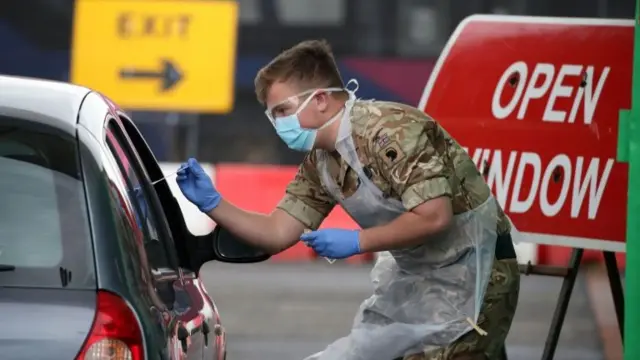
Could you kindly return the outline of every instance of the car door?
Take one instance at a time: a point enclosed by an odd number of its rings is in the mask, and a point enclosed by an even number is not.
[[[186,319],[195,318],[195,324],[189,326],[199,332],[197,337],[202,337],[204,343],[203,354],[205,360],[223,359],[225,350],[224,341],[224,336],[216,306],[203,288],[197,273],[198,266],[190,266],[190,258],[196,253],[203,256],[197,263],[206,262],[208,258],[204,249],[187,249],[185,245],[197,243],[186,227],[179,205],[172,194],[167,182],[162,180],[153,187],[162,204],[160,212],[164,214],[161,219],[166,221],[173,235],[174,242],[172,251],[178,257],[183,281],[180,295],[184,295],[191,304],[190,308],[181,316]],[[121,122],[147,173],[153,181],[161,179],[163,175],[162,171],[153,154],[138,130],[130,120],[125,117],[121,117]],[[175,181],[172,177],[166,181]]]
[[[135,218],[144,240],[144,253],[154,282],[156,294],[165,307],[166,311],[161,311],[165,326],[169,327],[166,340],[167,354],[172,359],[201,360],[203,356],[204,338],[200,313],[193,310],[196,304],[185,292],[185,282],[174,249],[172,236],[155,192],[140,158],[123,129],[120,118],[108,120],[106,128],[106,142],[110,152],[125,180],[128,199],[134,206]]]

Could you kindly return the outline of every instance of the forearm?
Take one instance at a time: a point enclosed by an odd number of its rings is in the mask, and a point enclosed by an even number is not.
[[[430,216],[421,215],[411,212],[406,212],[387,224],[367,229],[361,231],[360,236],[360,248],[361,252],[375,252],[393,250],[413,247],[427,241],[428,237],[438,233],[446,229],[448,222],[436,213]]]
[[[222,199],[219,205],[207,214],[217,223],[238,237],[253,245],[261,248],[273,254],[277,253],[293,245],[297,239],[287,235],[285,231],[280,231],[277,220],[270,215],[243,210],[232,204]]]

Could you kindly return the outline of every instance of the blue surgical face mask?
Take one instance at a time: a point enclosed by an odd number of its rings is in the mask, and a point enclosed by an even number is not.
[[[276,132],[280,137],[288,146],[290,148],[294,150],[306,152],[310,151],[315,143],[316,136],[318,131],[328,126],[341,117],[342,111],[330,120],[317,129],[305,129],[300,126],[300,124],[297,113],[288,116],[276,118],[275,123]]]
[[[313,93],[299,106],[295,113],[287,116],[277,117],[273,117],[268,110],[267,115],[272,121],[277,133],[283,141],[291,149],[303,152],[308,152],[313,148],[318,131],[328,126],[341,117],[342,112],[339,113],[319,128],[315,129],[306,129],[301,127],[299,119],[299,114],[310,102],[316,93],[321,90],[330,92],[335,91],[343,91],[346,89],[332,88],[326,89],[316,89],[293,96],[297,98],[309,92]]]
[[[313,129],[305,129],[301,128],[297,113],[288,116],[276,118],[275,123],[276,132],[289,148],[299,151],[310,151],[314,146],[317,130]]]

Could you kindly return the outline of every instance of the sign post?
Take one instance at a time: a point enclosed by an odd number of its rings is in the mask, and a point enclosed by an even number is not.
[[[620,110],[620,116],[618,146],[618,160],[629,162],[629,179],[627,209],[627,252],[626,285],[625,326],[624,360],[633,360],[640,359],[640,306],[640,283],[637,276],[640,272],[640,222],[638,218],[640,214],[640,190],[638,186],[640,182],[640,0],[636,0],[633,65],[631,104],[631,110]]]
[[[134,110],[170,111],[200,113],[227,113],[233,105],[238,9],[237,1],[230,0],[203,1],[197,0],[171,0],[159,1],[137,0],[76,0],[75,8],[72,47],[71,82],[89,87],[107,95],[124,108]]]
[[[564,277],[542,356],[543,360],[553,359],[580,264],[590,251],[604,258],[621,336],[624,340],[624,304],[629,303],[626,326],[631,337],[640,337],[631,330],[640,322],[638,309],[631,309],[639,302],[638,293],[629,291],[630,301],[624,298],[616,254],[623,255],[626,250],[625,239],[633,243],[627,262],[630,279],[640,262],[638,238],[640,221],[631,218],[640,214],[638,193],[633,184],[640,184],[640,86],[634,85],[634,108],[631,100],[634,33],[634,20],[485,15],[474,15],[464,20],[457,28],[442,52],[428,80],[419,107],[439,122],[467,151],[487,180],[496,198],[515,225],[514,240],[549,247],[554,252],[567,251],[571,253],[567,266],[521,265],[521,271],[528,274]],[[631,168],[617,160],[624,147],[618,144],[618,117],[620,110],[632,107],[630,131],[620,130],[631,140],[628,152]],[[629,350],[640,345],[640,340],[625,340]],[[639,72],[634,74],[633,84],[640,83]],[[635,351],[629,359],[639,359],[640,355]],[[628,211],[622,204],[629,198]]]

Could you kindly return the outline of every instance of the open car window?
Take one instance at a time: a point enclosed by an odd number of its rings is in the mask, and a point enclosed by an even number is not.
[[[134,215],[137,226],[137,230],[142,234],[142,239],[151,269],[158,270],[163,268],[168,269],[173,268],[162,237],[158,228],[158,220],[149,200],[149,195],[142,183],[139,172],[134,168],[132,156],[128,154],[124,147],[124,141],[118,135],[115,124],[110,123],[107,132],[107,143],[122,175],[123,179],[123,183],[127,185],[127,196],[134,209]]]
[[[161,218],[166,220],[173,239],[172,246],[173,244],[181,269],[186,273],[191,272],[191,260],[189,256],[188,244],[193,244],[195,241],[190,233],[185,221],[184,216],[177,200],[171,190],[169,183],[175,182],[175,178],[171,177],[165,181],[160,181],[153,186],[161,205]],[[120,118],[124,128],[133,146],[140,157],[142,165],[152,181],[161,179],[164,175],[153,154],[138,130],[128,118]]]
[[[95,288],[94,264],[83,184],[80,175],[76,141],[72,136],[41,125],[35,125],[23,119],[0,117],[0,266],[0,286],[72,288]]]

